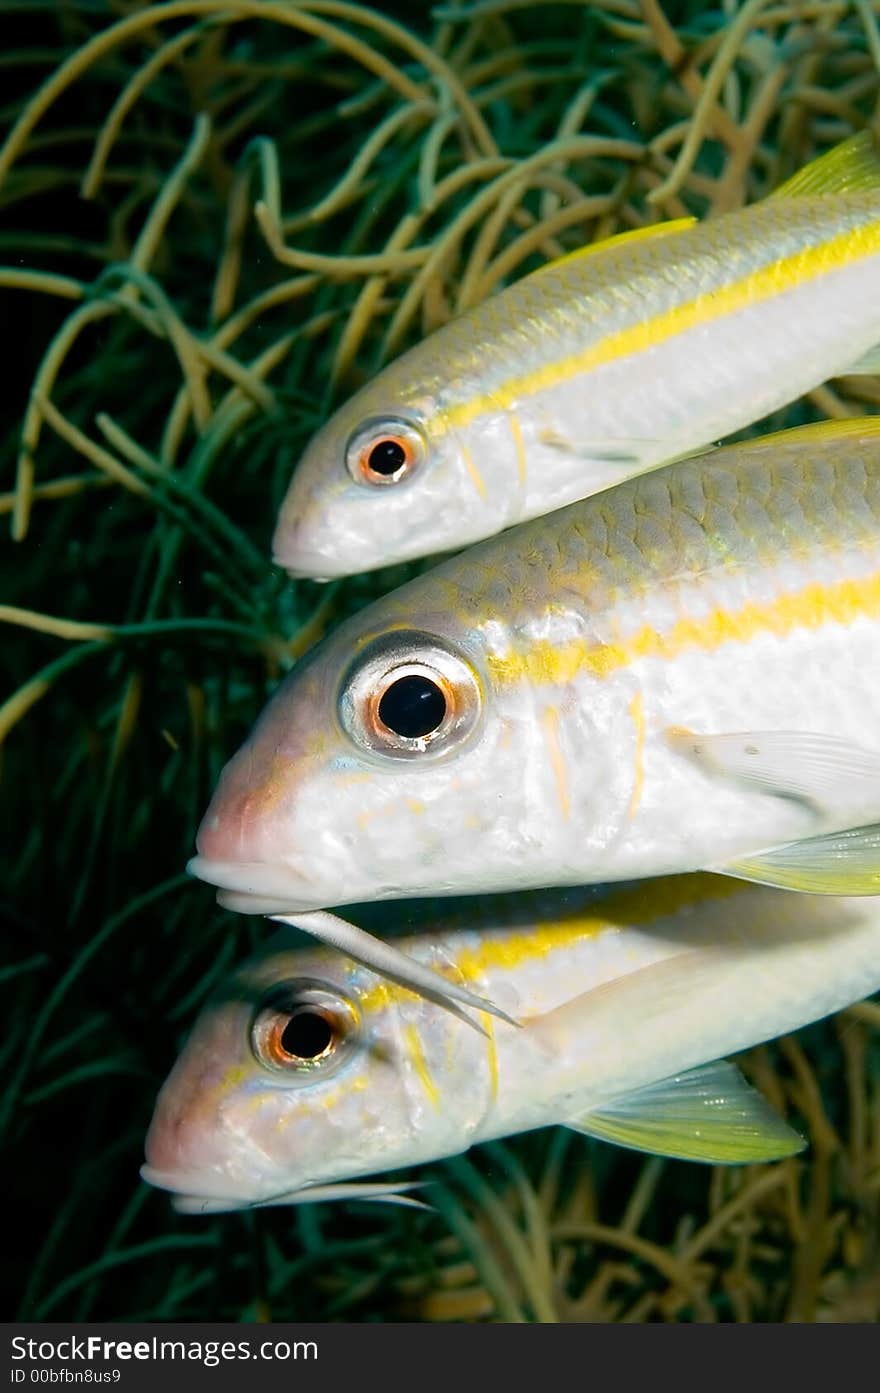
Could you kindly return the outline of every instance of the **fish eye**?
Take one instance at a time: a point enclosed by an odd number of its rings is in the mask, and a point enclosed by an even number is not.
[[[359,1016],[352,1002],[335,990],[320,984],[298,981],[277,985],[265,996],[254,1016],[251,1029],[252,1050],[259,1063],[272,1070],[290,1073],[313,1074],[319,1071],[323,1076],[347,1056],[358,1037]]]
[[[346,465],[355,482],[370,485],[385,486],[397,483],[410,476],[425,455],[425,441],[420,431],[411,423],[399,418],[391,417],[365,422],[350,438],[345,453]]]
[[[441,725],[447,710],[447,698],[442,685],[430,675],[420,672],[411,672],[405,675],[396,677],[385,689],[379,701],[377,710],[378,718],[392,733],[404,738],[426,737],[434,733]]]
[[[474,729],[482,708],[482,690],[476,672],[462,656],[433,637],[417,633],[395,632],[373,643],[350,668],[342,684],[339,700],[340,720],[351,737],[362,747],[398,758],[424,757],[428,753],[445,753],[456,746]]]

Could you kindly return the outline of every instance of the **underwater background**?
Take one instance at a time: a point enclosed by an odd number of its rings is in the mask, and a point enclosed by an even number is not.
[[[198,1220],[173,1215],[167,1198],[138,1181],[143,1141],[156,1092],[209,988],[266,935],[262,922],[218,911],[211,892],[182,873],[213,784],[283,672],[329,627],[419,569],[415,564],[335,584],[292,583],[268,564],[271,528],[298,453],[328,411],[388,359],[460,310],[564,251],[659,218],[715,214],[759,198],[810,158],[876,118],[880,88],[880,5],[868,0],[704,5],[637,0],[359,5],[338,0],[175,0],[153,5],[106,0],[1,0],[0,14],[0,302],[2,306],[2,706],[2,1116],[6,1210],[17,1219],[0,1246],[7,1320],[874,1321],[880,1314],[880,1005],[872,1002],[741,1057],[746,1073],[811,1141],[804,1155],[775,1165],[719,1169],[638,1156],[550,1128],[429,1168],[431,1213],[341,1203]],[[880,381],[851,377],[818,389],[765,427],[877,410]]]

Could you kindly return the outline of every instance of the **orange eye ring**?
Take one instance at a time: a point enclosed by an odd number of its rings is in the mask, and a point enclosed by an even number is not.
[[[356,744],[374,754],[399,759],[420,759],[440,757],[453,752],[478,726],[483,704],[483,690],[478,674],[464,656],[435,636],[407,631],[394,631],[377,640],[355,660],[343,679],[337,699],[340,724]]]
[[[369,694],[364,712],[365,722],[378,738],[393,744],[424,742],[425,747],[443,733],[454,720],[458,710],[459,702],[456,684],[435,667],[420,662],[403,662],[392,667]],[[403,710],[404,720],[394,719],[394,702],[398,692],[409,686],[416,686],[416,699],[426,713],[424,721],[419,725],[419,712],[411,700]],[[404,705],[398,697],[397,706]],[[407,721],[414,723],[409,728]]]
[[[360,453],[358,462],[361,474],[371,482],[380,483],[395,482],[411,469],[416,455],[410,443],[405,437],[389,435],[363,447]]]
[[[353,1004],[337,993],[320,985],[299,983],[281,984],[270,992],[256,1012],[251,1029],[251,1045],[257,1061],[269,1070],[287,1073],[325,1073],[344,1058],[357,1038],[359,1019]]]
[[[280,1013],[267,1023],[262,1036],[262,1047],[265,1054],[272,1063],[280,1067],[305,1063],[315,1063],[329,1056],[335,1047],[339,1033],[339,1024],[329,1012],[305,1005],[288,1015]]]
[[[350,473],[356,482],[381,487],[397,484],[411,475],[424,456],[426,448],[421,433],[411,424],[397,418],[368,421],[352,436],[346,450],[346,462]]]

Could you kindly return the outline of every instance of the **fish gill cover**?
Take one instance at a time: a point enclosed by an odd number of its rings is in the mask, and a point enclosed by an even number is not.
[[[222,913],[182,869],[211,786],[281,675],[328,626],[417,569],[415,565],[326,587],[290,582],[267,563],[273,522],[299,451],[331,408],[405,346],[542,262],[612,233],[692,213],[709,216],[755,199],[876,114],[880,57],[878,4],[657,2],[356,4],[341,1],[193,0],[160,4],[10,0],[1,11],[0,275],[4,327],[3,660],[3,1090],[7,1211],[28,1216],[2,1244],[6,1316],[28,1319],[348,1319],[610,1321],[874,1320],[880,1312],[880,1007],[872,1003],[744,1057],[747,1074],[811,1141],[805,1155],[771,1166],[711,1170],[620,1153],[553,1129],[432,1167],[431,1212],[339,1204],[193,1221],[137,1179],[144,1134],[157,1088],[208,989],[265,933],[262,923]],[[771,422],[774,427],[878,407],[877,380],[852,377],[819,389]]]

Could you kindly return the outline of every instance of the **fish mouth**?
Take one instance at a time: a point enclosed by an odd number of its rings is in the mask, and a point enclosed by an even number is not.
[[[328,565],[328,557],[319,553],[310,554],[298,548],[295,557],[278,552],[273,552],[272,561],[274,565],[284,570],[291,579],[310,580],[319,584],[326,584],[345,575],[345,570],[334,571],[333,567]]]
[[[198,1214],[224,1212],[270,1204],[276,1201],[271,1191],[266,1194],[246,1195],[231,1193],[232,1188],[229,1177],[220,1174],[212,1175],[210,1171],[164,1170],[146,1163],[141,1167],[140,1175],[145,1182],[158,1189],[170,1192],[172,1205],[178,1212]],[[299,1187],[292,1187],[291,1193],[295,1193]]]
[[[246,1209],[305,1204],[338,1200],[360,1200],[391,1203],[421,1209],[428,1207],[421,1201],[411,1198],[409,1191],[423,1187],[421,1182],[390,1183],[365,1181],[334,1182],[330,1183],[308,1182],[266,1195],[251,1197],[232,1196],[221,1192],[209,1176],[194,1172],[164,1172],[145,1163],[140,1170],[141,1178],[153,1187],[171,1192],[172,1207],[180,1214],[207,1215]]]
[[[260,862],[239,862],[216,860],[198,854],[187,863],[187,873],[218,888],[217,901],[225,908],[239,912],[258,915],[302,912],[326,907],[326,901],[310,893],[302,878],[290,867]]]
[[[153,1187],[189,1197],[194,1196],[208,1200],[215,1200],[237,1206],[253,1202],[248,1199],[230,1195],[230,1178],[219,1173],[213,1174],[208,1170],[164,1170],[145,1161],[140,1170],[141,1178]]]
[[[315,545],[313,537],[312,543],[301,541],[302,530],[299,525],[291,529],[278,529],[285,534],[283,542],[277,537],[273,540],[272,563],[285,571],[293,578],[325,582],[346,575],[345,565],[339,565],[338,548],[328,539],[328,545]]]

